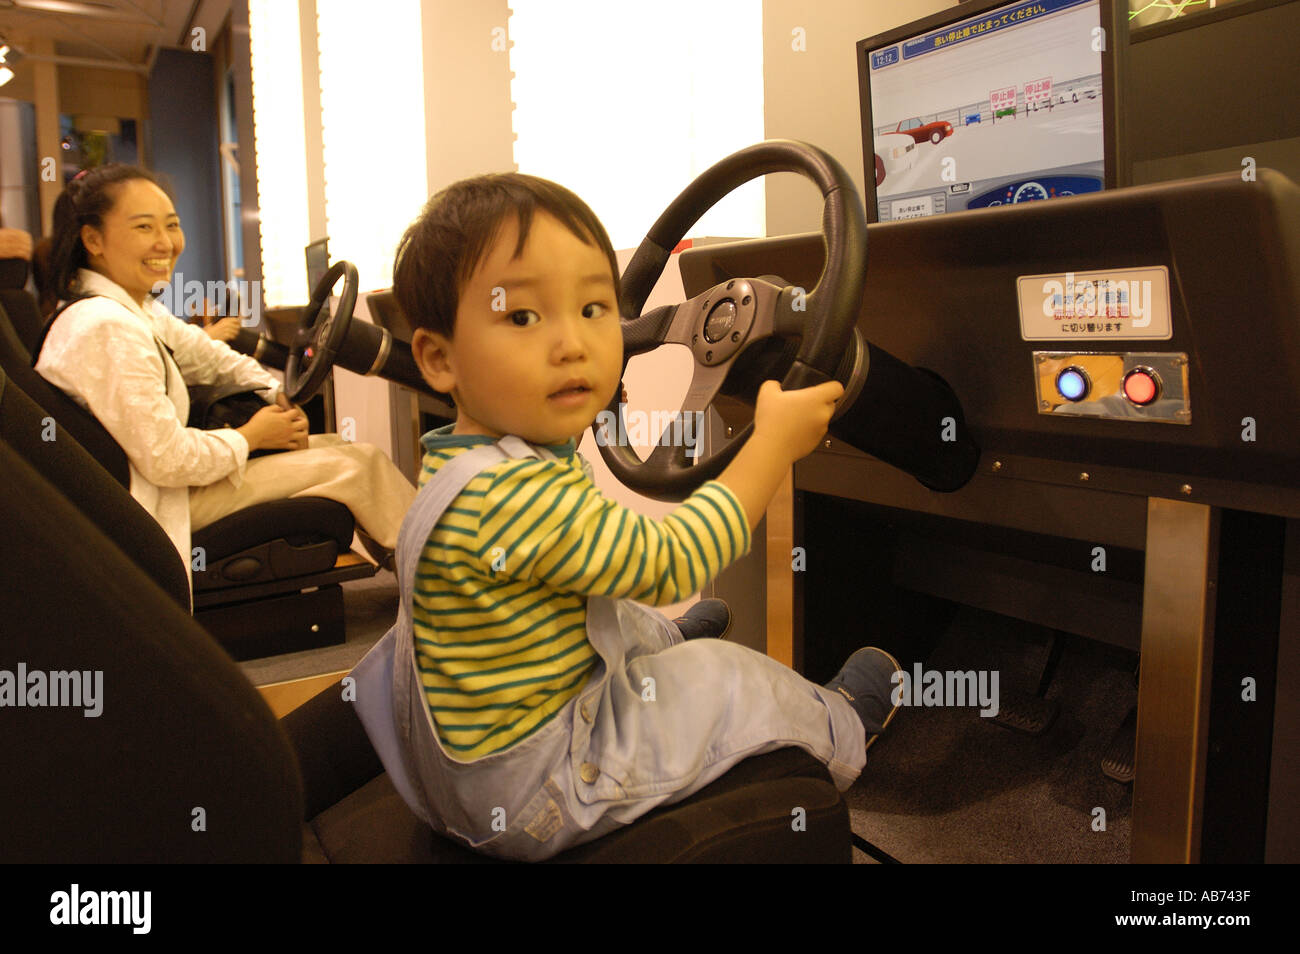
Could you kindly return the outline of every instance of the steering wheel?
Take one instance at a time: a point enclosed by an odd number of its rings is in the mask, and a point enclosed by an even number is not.
[[[704,414],[716,398],[732,366],[749,346],[767,337],[801,338],[798,353],[781,383],[784,390],[810,387],[837,377],[846,357],[860,350],[852,346],[867,273],[867,234],[864,212],[849,174],[831,155],[807,143],[772,139],[744,149],[714,164],[677,197],[649,231],[623,274],[620,308],[624,338],[624,370],[628,359],[670,342],[687,346],[695,359],[694,375],[680,413]],[[760,278],[730,278],[684,302],[641,312],[674,249],[689,228],[711,207],[742,184],[768,173],[796,172],[811,180],[822,192],[825,264],[815,288],[782,287]],[[632,447],[592,425],[601,453],[614,475],[625,485],[645,495],[666,500],[681,499],[705,481],[719,476],[752,434],[752,422],[726,444],[689,464],[686,447],[657,444],[646,461],[641,461]],[[627,434],[617,393],[607,409]]]
[[[337,357],[349,328],[357,299],[358,271],[350,262],[340,261],[331,266],[314,289],[309,303],[302,311],[284,367],[285,392],[290,402],[297,404],[311,398],[324,383]],[[321,319],[321,313],[341,275],[344,279],[344,287],[336,311]]]

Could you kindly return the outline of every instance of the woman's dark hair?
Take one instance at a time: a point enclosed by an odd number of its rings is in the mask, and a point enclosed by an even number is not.
[[[69,299],[73,293],[71,286],[79,268],[88,267],[88,255],[81,238],[81,228],[87,224],[98,229],[103,227],[103,217],[114,205],[121,184],[134,179],[144,179],[159,187],[171,198],[171,191],[157,175],[145,169],[123,163],[110,163],[85,172],[68,184],[56,202],[53,215],[53,246],[50,254],[49,275],[53,283],[52,292],[57,299]],[[42,296],[52,290],[41,288]]]
[[[573,192],[549,180],[520,173],[498,173],[461,180],[434,195],[400,241],[395,256],[393,291],[399,307],[414,329],[422,327],[452,339],[461,289],[473,274],[508,217],[516,217],[519,231],[515,255],[522,253],[536,211],[546,211],[578,239],[601,250],[609,261],[617,298],[621,293],[617,258],[604,227],[591,209]]]

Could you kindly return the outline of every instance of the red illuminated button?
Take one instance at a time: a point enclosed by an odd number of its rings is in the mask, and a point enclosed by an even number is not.
[[[1123,380],[1123,391],[1126,397],[1137,406],[1144,406],[1154,402],[1160,392],[1159,382],[1153,371],[1143,368],[1131,370]]]

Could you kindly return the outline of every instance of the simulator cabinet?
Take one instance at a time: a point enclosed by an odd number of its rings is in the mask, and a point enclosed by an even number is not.
[[[1300,861],[1300,274],[1300,188],[1276,172],[1261,170],[1255,182],[1229,174],[869,226],[867,286],[858,328],[890,354],[941,375],[957,393],[982,454],[975,478],[953,494],[934,493],[904,474],[835,440],[796,466],[792,499],[793,545],[807,547],[807,572],[792,572],[794,666],[823,681],[858,643],[861,626],[844,641],[844,605],[907,636],[932,626],[936,606],[968,605],[1140,653],[1131,854],[1137,862]],[[687,296],[730,277],[775,275],[790,285],[814,287],[824,263],[821,236],[807,235],[700,248],[680,256]],[[896,598],[878,604],[884,581]]]

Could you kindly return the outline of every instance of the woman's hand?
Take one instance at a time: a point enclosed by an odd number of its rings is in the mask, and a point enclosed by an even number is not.
[[[291,404],[284,392],[282,390],[277,392],[276,397],[276,406],[280,407],[287,411],[293,412],[305,422],[307,421],[305,413],[299,405]],[[291,449],[305,449],[308,445],[307,434],[304,430],[300,445]]]
[[[221,318],[205,326],[203,330],[214,340],[228,343],[236,337],[241,327],[241,320],[238,315]]]
[[[247,422],[237,429],[249,443],[250,451],[265,449],[278,449],[293,450],[306,448],[308,444],[308,423],[305,413],[299,408],[291,406],[287,407],[276,404],[261,409]]]

